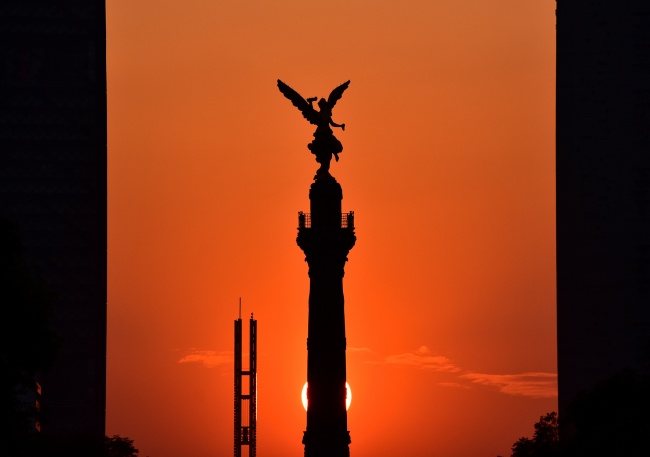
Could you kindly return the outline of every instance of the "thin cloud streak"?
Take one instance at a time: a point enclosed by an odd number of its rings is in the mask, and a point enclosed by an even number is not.
[[[395,365],[409,366],[428,371],[447,372],[452,373],[461,371],[461,369],[454,365],[450,359],[444,356],[436,356],[432,355],[426,346],[421,346],[417,351],[395,355],[390,355],[385,358],[384,363]]]
[[[221,365],[233,364],[233,356],[232,352],[228,351],[198,350],[191,350],[189,354],[184,356],[178,360],[178,363],[199,363],[208,368],[214,368]]]
[[[471,388],[471,387],[465,384],[454,382],[441,382],[436,384],[443,387],[457,388],[467,390]]]
[[[447,357],[439,355],[432,355],[427,346],[421,346],[418,350],[406,353],[388,356],[382,361],[366,361],[366,363],[395,365],[415,368],[421,370],[434,372],[453,373],[458,377],[458,381],[442,382],[436,383],[444,387],[470,389],[473,384],[495,389],[499,392],[508,395],[535,398],[552,398],[557,397],[557,373],[529,372],[517,374],[490,374],[464,371]],[[370,349],[362,348],[368,352],[372,354]]]
[[[495,374],[473,373],[467,373],[459,377],[470,380],[474,383],[482,385],[496,388],[504,394],[537,398],[551,398],[557,396],[557,374],[540,372],[530,372],[526,373],[501,375]]]

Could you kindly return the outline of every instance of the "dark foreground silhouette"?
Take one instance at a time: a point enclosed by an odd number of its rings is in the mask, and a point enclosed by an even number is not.
[[[513,444],[511,457],[610,457],[647,455],[647,438],[650,425],[650,374],[644,371],[630,370],[621,373],[598,384],[594,388],[579,395],[568,409],[566,420],[574,425],[571,429],[558,434],[564,417],[558,417],[556,412],[547,413],[534,425],[535,431],[532,439],[523,437]]]
[[[9,457],[27,455],[37,434],[36,429],[45,412],[41,410],[37,381],[39,375],[49,369],[54,359],[57,349],[57,339],[50,325],[52,306],[55,296],[48,289],[38,270],[29,266],[24,256],[20,240],[13,225],[4,219],[0,219],[0,302],[2,302],[2,315],[0,319],[0,399],[0,439],[0,455]]]

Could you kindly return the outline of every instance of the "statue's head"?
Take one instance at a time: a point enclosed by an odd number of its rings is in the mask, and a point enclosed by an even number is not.
[[[319,108],[324,109],[322,108],[327,108],[327,101],[323,98],[321,98],[318,102],[318,104]]]

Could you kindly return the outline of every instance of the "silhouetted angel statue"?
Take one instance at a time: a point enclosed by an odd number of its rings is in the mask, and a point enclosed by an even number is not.
[[[316,161],[320,163],[320,167],[317,171],[314,179],[330,176],[329,171],[330,162],[333,154],[337,162],[339,159],[338,154],[342,152],[343,148],[341,143],[334,135],[330,126],[340,128],[345,131],[345,124],[338,124],[332,121],[332,110],[335,105],[349,85],[349,80],[336,88],[331,92],[328,99],[321,98],[318,102],[318,112],[313,106],[313,102],[317,100],[317,96],[305,100],[300,94],[278,79],[277,83],[280,90],[302,113],[305,118],[312,124],[317,126],[314,136],[314,140],[308,145],[309,150],[316,156]]]

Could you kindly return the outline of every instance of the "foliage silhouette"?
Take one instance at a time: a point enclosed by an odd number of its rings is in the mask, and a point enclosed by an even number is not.
[[[105,457],[138,457],[139,450],[133,446],[133,440],[126,437],[122,437],[118,435],[114,435],[111,437],[105,436]]]
[[[534,424],[535,431],[532,439],[521,437],[513,444],[511,457],[555,457],[560,455],[559,442],[558,417],[556,412],[550,412],[545,415],[541,416],[539,421]]]

